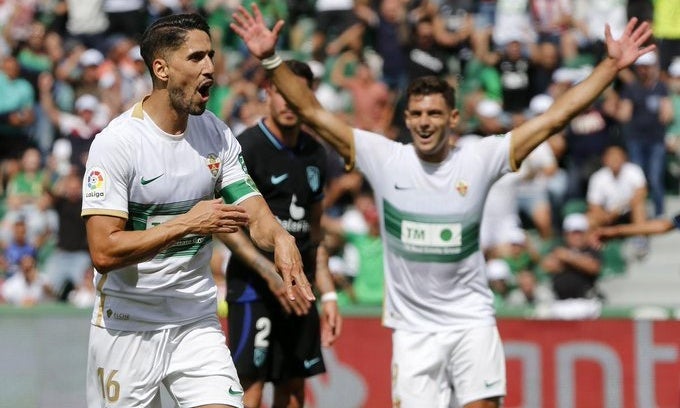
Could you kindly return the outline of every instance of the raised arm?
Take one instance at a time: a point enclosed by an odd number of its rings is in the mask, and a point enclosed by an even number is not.
[[[249,13],[244,7],[240,6],[238,10],[233,16],[234,22],[229,25],[242,39],[252,54],[263,61],[263,64],[268,71],[275,86],[291,107],[300,115],[301,119],[321,137],[334,147],[344,159],[350,167],[354,161],[353,142],[353,131],[351,127],[338,117],[323,108],[316,99],[311,89],[304,84],[303,80],[293,74],[275,53],[275,45],[284,23],[280,19],[271,30],[266,27],[259,9],[256,4],[252,4],[253,14]]]
[[[605,33],[608,56],[599,63],[590,75],[583,81],[570,89],[558,98],[552,106],[544,113],[524,123],[512,131],[512,149],[511,156],[514,161],[513,166],[518,167],[527,155],[540,143],[566,126],[573,117],[586,108],[604,91],[615,78],[618,72],[632,64],[638,58],[654,49],[655,45],[643,46],[653,33],[649,25],[646,21],[637,26],[637,18],[632,18],[628,23],[624,32],[617,41],[612,38],[610,27],[606,26]]]

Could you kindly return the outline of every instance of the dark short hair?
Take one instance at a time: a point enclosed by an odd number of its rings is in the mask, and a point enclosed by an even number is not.
[[[312,70],[308,64],[297,60],[286,60],[285,62],[289,69],[297,76],[302,77],[310,88],[312,87],[314,78]]]
[[[449,108],[453,109],[456,107],[455,94],[455,90],[446,80],[433,76],[425,76],[417,78],[411,82],[407,89],[407,102],[413,95],[423,96],[437,94],[441,94]]]
[[[199,30],[204,32],[210,36],[210,30],[208,25],[204,18],[197,14],[175,14],[160,18],[151,24],[145,31],[142,36],[140,43],[140,51],[146,65],[151,73],[153,72],[152,67],[153,60],[165,52],[175,50],[179,48],[185,43],[188,32],[194,30]]]

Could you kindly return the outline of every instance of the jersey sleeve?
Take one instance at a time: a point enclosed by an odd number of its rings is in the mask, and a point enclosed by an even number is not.
[[[353,132],[355,151],[355,160],[357,168],[366,175],[368,180],[379,180],[384,171],[383,164],[393,157],[395,152],[402,144],[393,141],[382,135],[359,129],[354,129]]]
[[[130,178],[131,153],[124,143],[124,138],[113,131],[107,131],[96,137],[91,146],[87,161],[82,190],[83,202],[81,216],[96,215],[109,215],[128,219],[128,186]]]
[[[222,171],[221,177],[218,181],[218,187],[219,193],[228,204],[237,204],[252,196],[260,194],[254,182],[248,173],[247,169],[240,145],[229,128],[225,126],[220,130],[223,132],[225,140],[225,149],[223,153],[222,163],[221,167]]]
[[[510,154],[512,133],[503,134],[484,137],[478,141],[476,155],[481,162],[485,164],[486,170],[493,179],[498,179],[501,175],[517,170],[512,168]]]

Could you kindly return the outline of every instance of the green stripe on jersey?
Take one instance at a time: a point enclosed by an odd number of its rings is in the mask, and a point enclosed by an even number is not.
[[[441,263],[461,261],[479,249],[479,223],[471,223],[467,225],[458,217],[450,215],[421,214],[401,211],[387,201],[383,200],[384,217],[385,227],[387,234],[386,241],[390,250],[409,260],[421,262],[436,262]]]
[[[146,204],[131,202],[128,205],[129,222],[131,222],[132,230],[145,230],[153,226],[161,223],[173,217],[187,212],[201,200],[210,198],[206,197],[202,199],[195,199],[171,203],[153,204]],[[149,217],[155,218],[150,222]]]
[[[130,202],[128,206],[129,212],[129,219],[128,224],[134,230],[145,230],[161,224],[181,214],[188,212],[200,199],[196,199],[173,203],[153,204],[146,204]],[[188,257],[193,256],[211,241],[212,237],[192,234],[184,237],[178,240],[157,254],[154,258],[161,259],[175,256]]]
[[[258,192],[259,191],[256,186],[251,177],[247,175],[246,179],[244,179],[228,185],[220,190],[220,194],[227,203],[231,204],[236,202],[243,197],[254,192]]]

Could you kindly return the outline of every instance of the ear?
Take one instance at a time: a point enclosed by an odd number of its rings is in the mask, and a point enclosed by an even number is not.
[[[455,129],[458,124],[460,117],[460,115],[458,109],[452,109],[449,121],[449,126],[451,129]]]
[[[166,82],[168,78],[168,65],[165,59],[159,58],[153,61],[152,66],[154,76],[158,78],[161,81]]]

